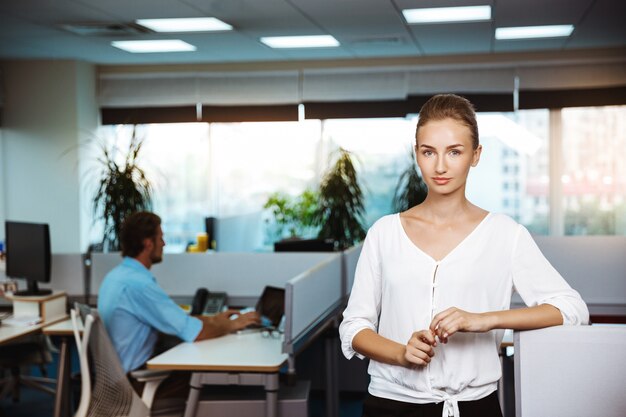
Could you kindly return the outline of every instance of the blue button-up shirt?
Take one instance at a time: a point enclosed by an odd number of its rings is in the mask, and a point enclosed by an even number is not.
[[[187,315],[163,290],[157,283],[155,278],[145,266],[133,258],[125,257],[121,263],[107,274],[99,290],[98,299],[98,310],[126,372],[133,370],[143,365],[151,357],[157,338],[158,331],[177,336],[188,343],[194,341],[202,329],[202,322],[198,319]]]

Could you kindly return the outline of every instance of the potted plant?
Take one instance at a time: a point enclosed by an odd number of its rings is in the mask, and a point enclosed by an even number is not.
[[[104,231],[102,241],[102,249],[115,251],[120,249],[119,232],[125,217],[137,211],[151,210],[151,203],[152,187],[143,170],[137,164],[138,156],[141,150],[144,138],[138,138],[136,126],[133,126],[132,135],[126,154],[122,158],[123,163],[118,163],[116,145],[108,146],[104,143],[101,144],[101,155],[98,159],[102,169],[99,175],[98,188],[93,200],[94,210],[94,220],[104,220]]]
[[[318,193],[310,189],[306,189],[301,195],[294,197],[284,193],[277,192],[270,195],[264,206],[265,209],[271,209],[276,225],[276,239],[286,238],[291,239],[301,237],[307,237],[316,234],[315,219],[315,214],[317,210]]]
[[[428,189],[426,185],[418,171],[416,164],[415,156],[412,150],[409,150],[408,155],[409,156],[407,166],[400,176],[397,183],[394,193],[393,202],[393,211],[400,212],[407,210],[412,207],[423,202],[427,197]]]
[[[336,243],[338,249],[344,249],[363,239],[366,234],[364,226],[364,196],[360,186],[352,159],[352,154],[344,149],[340,148],[338,158],[334,165],[324,176],[319,189],[319,196],[318,209],[315,215],[315,223],[321,227],[317,238],[324,239],[333,239]]]

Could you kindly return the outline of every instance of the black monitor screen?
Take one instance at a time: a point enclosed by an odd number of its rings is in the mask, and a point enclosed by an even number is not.
[[[6,247],[6,275],[13,278],[25,278],[28,283],[28,290],[24,292],[19,292],[15,295],[41,295],[50,292],[38,289],[37,282],[50,282],[51,268],[51,255],[49,229],[48,224],[43,224],[5,221]]]

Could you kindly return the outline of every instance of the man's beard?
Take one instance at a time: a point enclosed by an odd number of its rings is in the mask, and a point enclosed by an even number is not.
[[[155,255],[151,255],[151,260],[152,264],[157,264],[161,262],[162,262],[162,255],[160,256]]]

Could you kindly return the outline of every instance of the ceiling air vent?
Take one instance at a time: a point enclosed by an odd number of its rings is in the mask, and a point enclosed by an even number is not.
[[[399,45],[404,43],[404,39],[400,36],[379,36],[375,37],[374,36],[370,37],[356,38],[349,42],[353,45],[364,46],[384,46]]]
[[[81,24],[64,24],[60,26],[63,29],[81,36],[121,36],[138,35],[152,32],[138,25],[122,23],[83,23]]]

